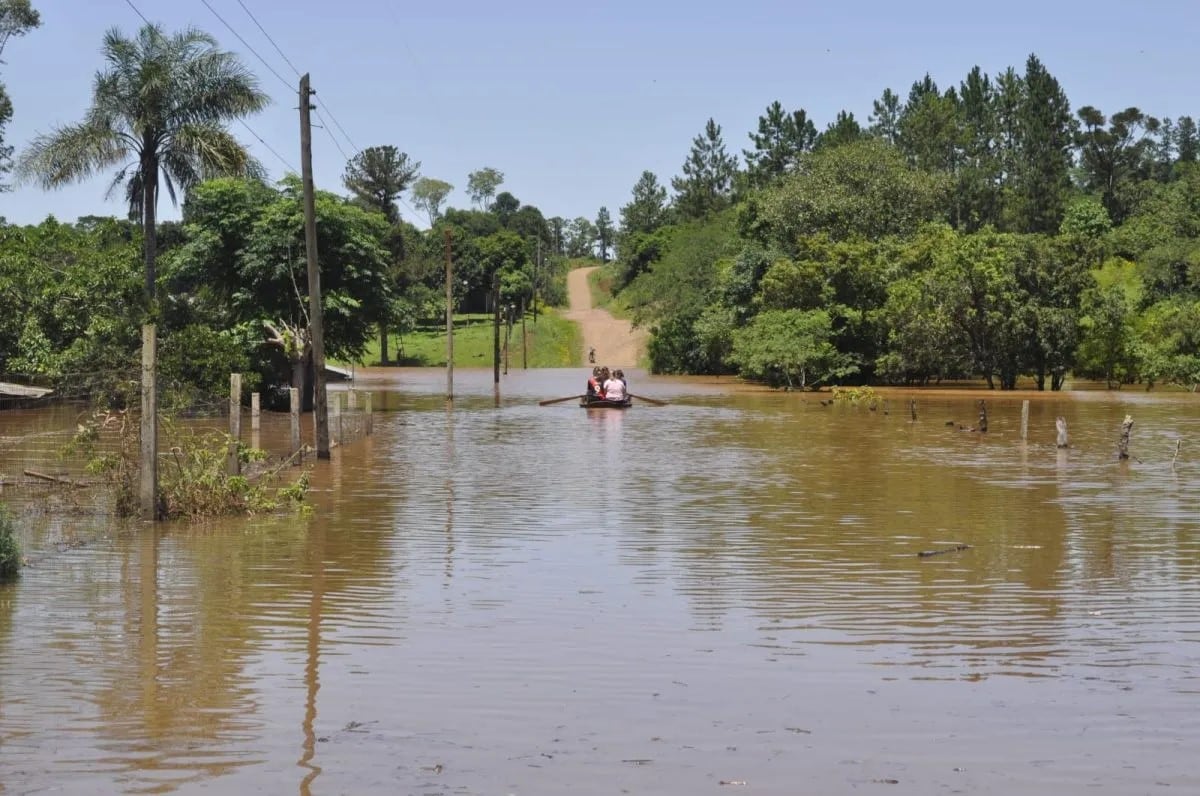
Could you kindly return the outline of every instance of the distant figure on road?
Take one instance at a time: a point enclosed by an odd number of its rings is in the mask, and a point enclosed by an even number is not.
[[[589,363],[594,365],[596,360],[595,355],[595,348],[590,346],[588,355]]]

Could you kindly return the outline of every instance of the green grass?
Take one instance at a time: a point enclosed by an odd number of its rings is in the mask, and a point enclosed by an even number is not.
[[[582,339],[577,325],[560,317],[557,311],[540,312],[535,325],[531,312],[526,316],[525,327],[528,337],[528,366],[534,368],[580,367]],[[415,367],[444,367],[446,363],[446,341],[445,326],[421,327],[403,336],[392,335],[389,342],[389,352],[394,364]],[[456,367],[491,367],[493,355],[493,330],[491,314],[473,314],[455,316],[454,363]],[[509,347],[509,367],[522,367],[521,324],[519,318],[509,333],[505,326],[501,326],[501,350],[507,335]],[[372,340],[359,364],[378,365],[380,357],[377,337]]]
[[[631,320],[631,312],[623,296],[613,296],[614,271],[618,264],[613,261],[591,273],[588,280],[592,303],[594,307],[605,309],[616,318],[627,320]]]

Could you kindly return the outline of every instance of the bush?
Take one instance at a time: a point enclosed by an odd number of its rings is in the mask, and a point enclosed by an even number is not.
[[[4,506],[0,503],[0,581],[7,580],[15,577],[20,568],[21,559],[19,546],[15,534],[15,524]]]

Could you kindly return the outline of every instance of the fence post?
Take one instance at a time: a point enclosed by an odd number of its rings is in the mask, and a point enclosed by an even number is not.
[[[1066,421],[1064,417],[1060,416],[1056,418],[1057,439],[1056,444],[1057,448],[1064,449],[1069,447],[1068,440],[1068,433]]]
[[[364,395],[365,430],[365,434],[369,435],[373,434],[373,392],[366,392]]]
[[[301,438],[300,429],[300,393],[299,388],[289,388],[290,412],[290,432],[292,464],[297,467],[300,463]]]
[[[256,392],[251,394],[251,427],[252,431],[259,431],[261,426],[261,412],[260,393]]]
[[[240,475],[240,459],[238,454],[241,426],[241,374],[233,372],[230,376],[230,383],[229,448],[227,462],[227,474],[232,475]]]
[[[342,406],[344,394],[339,392],[332,395],[330,418],[331,436],[331,447],[342,444]]]
[[[1022,403],[1021,414],[1020,437],[1023,441],[1027,439],[1028,431],[1030,404],[1030,400],[1024,400]]]

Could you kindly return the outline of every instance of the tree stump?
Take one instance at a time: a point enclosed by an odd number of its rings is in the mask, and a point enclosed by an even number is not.
[[[988,429],[988,425],[986,405],[984,400],[980,399],[978,403],[979,409],[979,419],[977,429],[982,433],[986,433]]]
[[[1129,449],[1129,445],[1131,430],[1134,422],[1131,415],[1126,415],[1122,424],[1121,433],[1118,442],[1118,459],[1123,460],[1130,458]]]

